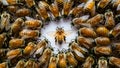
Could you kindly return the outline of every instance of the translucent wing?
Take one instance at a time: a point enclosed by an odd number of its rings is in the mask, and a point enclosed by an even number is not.
[[[51,31],[46,34],[50,36],[50,37],[54,37],[56,32],[57,31]]]
[[[68,36],[72,34],[74,32],[71,30],[66,30],[65,33],[66,36]]]

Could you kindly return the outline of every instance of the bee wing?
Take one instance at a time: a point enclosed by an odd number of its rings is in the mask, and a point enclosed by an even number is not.
[[[65,35],[68,36],[72,34],[74,32],[71,30],[67,30],[66,32],[65,30]]]
[[[80,52],[76,50],[73,51],[80,57],[85,58],[83,54]]]
[[[50,37],[54,37],[55,35],[55,31],[51,31],[46,34],[50,36]]]

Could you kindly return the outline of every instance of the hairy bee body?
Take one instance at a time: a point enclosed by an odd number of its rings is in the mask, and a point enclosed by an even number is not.
[[[24,67],[27,68],[39,68],[39,66],[35,61],[34,59],[30,59],[25,63]]]
[[[99,2],[97,6],[98,8],[102,8],[103,9],[108,5],[111,0],[103,0],[99,1]]]
[[[2,62],[4,63],[0,63],[0,68],[9,68],[8,63],[6,62]]]
[[[48,67],[49,68],[57,68],[57,58],[55,57],[51,57],[50,60]]]
[[[66,68],[67,66],[66,57],[65,53],[61,53],[57,55],[58,59],[58,66],[61,68]]]
[[[103,22],[103,14],[98,14],[96,15],[88,20],[87,20],[86,24],[87,23],[91,24],[91,26],[95,26],[98,25],[102,20]]]
[[[29,42],[23,51],[23,54],[29,56],[33,54],[35,50],[36,46],[33,42]]]
[[[62,11],[64,3],[64,0],[55,0],[56,3],[59,9],[59,11]]]
[[[95,43],[98,45],[100,45],[105,46],[110,44],[111,42],[109,38],[107,37],[98,37],[95,39]]]
[[[42,22],[39,20],[27,20],[29,21],[25,21],[24,26],[31,29],[35,29],[39,28],[39,30],[42,26]]]
[[[98,68],[109,68],[108,65],[107,59],[104,57],[100,57],[98,61]]]
[[[10,28],[10,14],[6,13],[8,12],[3,12],[1,15],[1,21],[0,25],[2,30],[5,29],[7,32]]]
[[[95,62],[94,58],[92,56],[88,56],[82,66],[84,68],[92,68],[92,67]]]
[[[19,32],[19,34],[21,37],[27,39],[25,38],[30,38],[35,39],[33,38],[38,38],[40,33],[39,32],[38,30],[34,30],[24,29],[23,30]]]
[[[78,36],[76,40],[79,45],[88,49],[91,49],[93,46],[92,41],[93,43],[93,39],[86,38],[81,36]]]
[[[75,67],[77,66],[78,62],[75,58],[72,52],[67,52],[66,54],[66,58],[70,66]]]
[[[24,68],[25,64],[25,61],[23,60],[19,60],[16,65],[15,68]]]
[[[113,13],[111,10],[110,12],[106,12],[105,15],[106,23],[105,21],[105,26],[109,28],[112,28],[116,25],[115,24]]]
[[[23,47],[24,45],[24,40],[23,39],[19,39],[15,38],[17,39],[11,39],[9,42],[9,47],[13,49],[16,48]]]
[[[101,26],[96,29],[96,33],[101,36],[106,37],[108,36],[109,31],[106,27],[102,26]]]
[[[57,5],[53,3],[53,5],[52,3],[50,7],[49,7],[51,12],[52,12],[53,15],[55,19],[58,19],[60,17],[59,10]]]
[[[50,5],[45,1],[39,1],[39,2],[38,6],[43,5],[46,9],[47,11],[51,9],[49,9]]]
[[[94,38],[98,36],[97,35],[95,31],[91,28],[83,27],[84,28],[80,28],[78,32],[78,34],[83,36],[86,37]]]
[[[4,43],[5,45],[5,42],[7,38],[6,39],[6,35],[7,34],[3,33],[1,34],[0,35],[0,49],[3,45]]]
[[[14,5],[18,3],[18,0],[6,0],[9,5]]]
[[[119,68],[120,66],[120,58],[114,57],[109,57],[109,63],[112,65],[114,65]]]
[[[30,10],[26,8],[21,8],[23,9],[18,9],[16,12],[16,16],[21,17],[27,16],[31,13]]]
[[[34,0],[25,0],[26,3],[29,8],[33,7],[35,4]]]
[[[106,46],[96,46],[94,49],[95,54],[102,55],[110,55],[112,53],[112,49],[110,47]]]

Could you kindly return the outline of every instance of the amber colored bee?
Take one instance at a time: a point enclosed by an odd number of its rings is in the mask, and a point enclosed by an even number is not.
[[[25,8],[21,8],[23,9],[18,9],[16,12],[16,16],[21,17],[22,17],[30,15],[30,13],[31,13],[29,9]]]
[[[8,59],[11,59],[16,58],[22,56],[22,50],[20,49],[15,49],[8,51],[6,56],[7,56]]]
[[[88,56],[82,66],[82,68],[92,68],[92,67],[95,62],[94,58],[92,56]]]
[[[87,20],[86,24],[87,23],[91,24],[91,26],[95,26],[99,24],[99,23],[103,21],[103,16],[104,18],[103,14],[98,14],[96,15],[88,20]]]
[[[9,68],[8,63],[6,62],[2,62],[4,63],[0,63],[0,68]]]
[[[7,32],[10,28],[10,14],[6,13],[8,12],[3,12],[1,16],[1,23],[0,23],[2,31],[4,28]]]
[[[112,53],[112,49],[110,47],[106,46],[97,46],[94,48],[94,52],[95,54],[104,55],[110,55]]]
[[[65,53],[60,53],[57,55],[58,59],[58,67],[61,68],[66,68],[67,66],[66,56]]]
[[[98,27],[97,26],[96,32],[97,34],[104,37],[108,36],[109,31],[106,27],[102,26]]]
[[[107,59],[104,57],[100,57],[98,61],[98,68],[109,68],[108,65]]]
[[[81,28],[80,28],[78,32],[78,34],[83,36],[86,37],[94,38],[98,36],[97,35],[95,31],[91,28],[85,27]]]
[[[85,22],[88,20],[89,16],[90,15],[85,15],[83,16],[79,17],[81,18],[75,18],[73,19],[71,24],[76,27],[81,27],[83,25],[84,27]]]
[[[36,46],[37,45],[32,42],[29,42],[23,51],[23,54],[26,55],[32,55],[34,53]]]
[[[83,12],[83,6],[78,6],[76,7],[75,7],[71,10],[69,14],[73,17],[79,17],[81,15],[79,14]]]
[[[66,53],[66,59],[68,62],[70,66],[75,67],[77,66],[78,62],[75,58],[72,52],[70,52],[70,51]]]
[[[110,39],[107,37],[98,37],[95,39],[95,43],[98,45],[104,45],[102,46],[109,45],[111,43]]]
[[[120,51],[120,43],[115,43],[112,45],[115,51]]]
[[[9,5],[14,5],[18,3],[18,0],[6,0]]]
[[[35,4],[34,0],[25,0],[26,3],[29,8],[33,7]]]
[[[37,56],[35,57],[40,56],[41,56],[44,50],[48,45],[48,40],[46,39],[42,40],[41,41],[37,43],[36,48],[36,52],[35,50],[34,56]]]
[[[35,39],[33,38],[38,38],[40,33],[39,34],[39,30],[35,30],[23,29],[23,30],[19,32],[19,34],[22,38],[27,39],[25,38],[30,38]]]
[[[6,39],[6,35],[7,34],[3,33],[1,34],[0,35],[0,49],[3,45],[4,43],[5,45],[5,42],[7,38]]]
[[[113,28],[115,26],[115,22],[113,14],[113,12],[111,11],[107,12],[105,14],[106,23],[105,21],[105,26],[109,28]]]
[[[23,21],[24,22],[22,18],[17,18],[11,26],[11,30],[9,31],[13,34],[11,35],[18,36],[20,31],[21,31],[23,25]]]
[[[52,56],[50,59],[50,61],[48,67],[49,68],[57,68],[57,57]]]
[[[92,16],[96,15],[95,14],[95,1],[94,0],[91,0],[87,1],[87,2],[84,7],[84,11],[87,12],[89,12],[91,15]]]
[[[36,28],[40,29],[42,26],[42,21],[38,20],[27,20],[29,21],[25,21],[24,24],[25,27],[33,29],[38,29]]]
[[[87,53],[87,51],[80,47],[78,45],[76,42],[73,42],[69,44],[70,48],[74,53],[75,56],[77,60],[82,61],[84,61],[85,57],[86,56],[82,55]]]
[[[49,10],[49,4],[45,1],[39,1],[38,6],[40,7],[41,4],[43,6],[47,9],[45,10]]]
[[[68,1],[64,2],[62,13],[63,16],[66,17],[67,17],[70,11],[72,6],[72,2],[71,1]]]
[[[119,23],[111,30],[110,30],[109,34],[108,34],[110,38],[117,37],[120,33],[120,24]]]
[[[48,13],[47,12],[46,8],[43,6],[41,5],[37,8],[36,9],[38,13],[41,17],[42,19],[46,21],[50,21],[50,17]]]
[[[59,19],[60,16],[58,6],[54,3],[53,2],[49,8],[53,15],[54,19]]]
[[[112,3],[113,4],[113,8],[115,8],[120,4],[120,0],[112,0],[111,4]]]
[[[93,46],[92,41],[93,43],[93,39],[87,38],[80,36],[79,35],[76,39],[76,41],[79,45],[84,47],[88,49],[91,49]]]
[[[102,8],[103,9],[108,5],[111,0],[100,0],[98,4],[97,5],[98,8]]]
[[[23,60],[19,60],[15,67],[16,68],[24,68],[25,64],[25,61]]]
[[[15,38],[17,39],[11,39],[9,42],[9,47],[13,49],[16,48],[23,47],[25,42],[23,41],[25,40],[21,39]]]
[[[14,6],[12,5],[7,7],[9,12],[14,13],[17,11],[18,7],[19,6]]]
[[[59,11],[62,11],[64,3],[64,0],[55,0],[56,3],[59,9]]]
[[[30,59],[25,63],[24,68],[39,68],[38,62],[37,64],[34,59]]]
[[[39,61],[40,66],[43,67],[44,65],[48,65],[48,63],[52,54],[52,50],[50,48],[46,48],[43,53],[41,57],[38,59]]]
[[[120,58],[114,57],[109,57],[109,64],[113,65],[119,68],[120,68]]]

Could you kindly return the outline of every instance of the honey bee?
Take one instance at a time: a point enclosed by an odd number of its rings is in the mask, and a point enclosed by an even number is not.
[[[110,12],[106,12],[105,15],[106,23],[105,21],[105,26],[109,28],[113,28],[115,25],[115,23],[113,13],[112,11],[108,11]]]
[[[39,66],[35,61],[34,59],[29,59],[25,64],[24,68],[39,68]]]
[[[70,66],[75,67],[77,66],[78,62],[75,58],[72,52],[68,51],[66,54],[66,59],[68,62]]]
[[[33,7],[35,4],[34,0],[25,0],[26,3],[29,8]]]
[[[9,42],[9,47],[13,49],[16,48],[23,47],[25,42],[23,41],[25,40],[21,39],[15,38],[17,39],[11,39]]]
[[[22,17],[30,15],[30,13],[31,13],[29,9],[25,8],[22,8],[17,10],[15,15],[19,17]]]
[[[107,59],[104,57],[100,57],[98,61],[98,68],[109,68],[108,65]]]
[[[14,5],[18,3],[18,0],[6,0],[9,5]]]
[[[37,29],[38,27],[38,29],[42,28],[42,21],[38,20],[27,20],[29,21],[25,21],[24,26],[25,24],[25,27],[33,29]]]
[[[98,14],[88,20],[87,21],[86,23],[91,24],[91,26],[95,26],[99,24],[101,22],[102,22],[104,17],[103,14]]]
[[[98,36],[97,35],[96,33],[92,28],[88,27],[82,27],[84,28],[80,28],[78,32],[78,34],[83,36],[86,37],[94,38]]]
[[[103,9],[108,5],[111,0],[100,0],[98,4],[97,3],[97,7]]]
[[[48,3],[47,4],[48,0],[47,2],[45,1],[39,1],[38,6],[40,7],[42,5],[47,9],[45,10],[49,10],[49,6],[50,7]]]
[[[4,63],[0,63],[0,68],[9,68],[8,63],[6,62],[2,62]]]
[[[50,21],[50,17],[48,13],[47,12],[46,8],[42,5],[39,5],[38,9],[37,7],[36,9],[39,15],[41,16],[42,20],[49,21]]]
[[[23,21],[24,22],[22,18],[17,18],[13,24],[11,26],[10,33],[11,31],[12,35],[16,36],[15,37],[19,35],[19,31],[20,32],[23,25]]]
[[[1,35],[0,33],[0,49],[3,45],[4,43],[5,45],[6,38],[7,40],[6,33],[2,33]]]
[[[74,53],[73,54],[75,55],[76,59],[80,61],[84,61],[85,57],[86,56],[83,56],[88,52],[86,50],[81,47],[79,47],[79,45],[75,42],[74,41],[69,44],[70,48]],[[84,55],[83,55],[83,54],[84,54]]]
[[[115,8],[120,4],[120,0],[112,0],[112,2],[111,2],[113,5],[112,4],[113,8]]]
[[[120,43],[115,43],[112,45],[115,51],[120,51]]]
[[[80,13],[84,12],[83,11],[83,4],[82,4],[78,6],[73,8],[70,12],[70,13],[68,14],[74,18],[75,17],[79,17]],[[82,5],[82,6],[81,7],[81,5]]]
[[[108,34],[108,35],[110,38],[117,37],[120,33],[120,24],[119,23],[111,30],[110,31]]]
[[[62,13],[62,15],[66,18],[68,15],[70,11],[72,6],[72,2],[68,0],[69,1],[64,2]]]
[[[46,48],[43,53],[41,57],[38,59],[40,63],[39,63],[42,68],[45,64],[47,66],[49,61],[52,54],[52,50],[50,48]]]
[[[119,68],[120,66],[120,58],[114,57],[109,57],[109,62],[110,64],[115,66]]]
[[[76,41],[79,45],[84,47],[88,49],[91,49],[93,46],[92,41],[93,43],[93,39],[87,38],[80,36],[79,35],[76,39]]]
[[[54,3],[53,2],[49,8],[53,15],[54,19],[58,19],[59,21],[60,16],[58,6]]]
[[[25,64],[25,61],[23,60],[19,60],[15,67],[16,68],[24,68]]]
[[[20,49],[15,49],[8,51],[6,57],[7,55],[7,58],[11,60],[12,59],[17,58],[21,56],[22,56],[22,50]]]
[[[59,11],[62,11],[64,3],[64,0],[55,0],[55,2],[57,5],[59,9]]]
[[[6,13],[8,12],[3,12],[1,16],[1,21],[0,25],[2,30],[5,29],[7,32],[10,28],[10,14]]]
[[[46,39],[42,40],[41,41],[37,43],[36,49],[34,55],[36,57],[37,57],[41,56],[44,50],[47,46],[48,44],[48,40]]]
[[[23,30],[19,32],[19,34],[22,38],[26,39],[30,38],[34,39],[39,37],[40,33],[39,34],[39,30],[35,30],[23,29]]]
[[[92,16],[96,15],[95,14],[95,1],[94,0],[91,0],[87,1],[87,2],[84,7],[84,12],[89,12],[91,15]]]
[[[23,54],[26,55],[31,55],[29,56],[33,55],[34,51],[35,53],[36,44],[32,43],[34,42],[29,42],[23,51]]]
[[[94,53],[100,55],[110,55],[112,53],[112,49],[110,47],[106,46],[96,46],[94,49]]]
[[[95,39],[95,43],[98,45],[104,45],[102,46],[109,45],[111,43],[110,39],[107,37],[98,37]]]
[[[18,6],[16,6],[10,5],[12,6],[8,6],[7,8],[10,13],[14,13],[18,10]]]
[[[84,15],[86,16],[82,16],[79,18],[75,18],[73,19],[71,24],[74,26],[79,28],[80,27],[85,24],[86,20],[87,21],[89,17],[89,15]]]
[[[49,68],[57,68],[57,57],[53,56],[50,58],[50,61],[48,67]]]
[[[95,63],[95,61],[93,57],[94,56],[88,56],[84,63],[83,62],[82,68],[92,68],[94,63]]]
[[[101,36],[106,37],[108,36],[109,31],[106,27],[102,26],[101,26],[96,29],[96,33]]]
[[[65,53],[60,53],[57,55],[58,59],[58,64],[59,68],[66,68],[67,66],[66,56]]]

